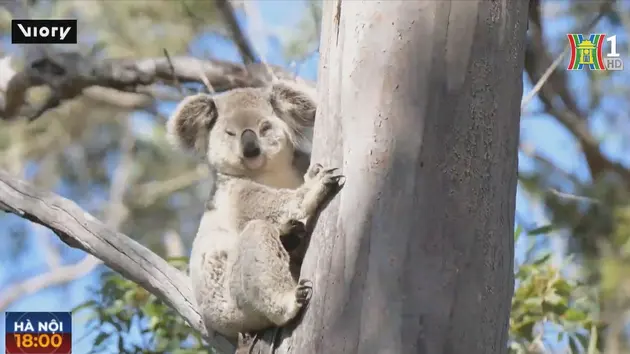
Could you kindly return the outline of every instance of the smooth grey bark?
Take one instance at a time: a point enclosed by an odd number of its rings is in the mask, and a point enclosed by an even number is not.
[[[314,292],[309,309],[290,337],[284,339],[277,353],[324,354],[351,353],[443,353],[490,354],[507,352],[509,314],[513,287],[513,233],[517,171],[517,152],[528,2],[523,0],[399,1],[324,1],[321,54],[318,83],[319,103],[312,162],[341,167],[347,179],[344,189],[323,213],[315,231],[301,273],[314,282]]]

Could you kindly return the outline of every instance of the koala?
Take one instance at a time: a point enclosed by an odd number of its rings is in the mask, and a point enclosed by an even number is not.
[[[167,124],[167,130],[172,142],[187,150],[194,151],[206,159],[214,176],[213,189],[192,246],[189,269],[195,298],[206,327],[236,341],[240,333],[254,333],[274,326],[281,327],[291,321],[309,301],[312,291],[312,283],[307,279],[299,279],[299,267],[304,251],[294,253],[308,236],[307,228],[343,186],[346,177],[315,163],[303,173],[295,164],[295,156],[298,151],[302,132],[313,125],[315,113],[314,99],[288,84],[277,82],[269,87],[236,89],[216,95],[198,94],[187,97],[179,103]]]

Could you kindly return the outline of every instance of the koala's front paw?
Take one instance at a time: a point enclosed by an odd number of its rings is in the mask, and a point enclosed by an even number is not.
[[[307,191],[304,198],[304,208],[307,215],[313,215],[321,205],[331,200],[341,189],[345,183],[345,176],[339,174],[335,174],[338,168],[325,169],[321,164],[314,164],[307,172],[305,176],[305,187]]]
[[[310,280],[306,279],[299,280],[298,286],[296,290],[296,300],[299,305],[303,307],[308,304],[312,296],[312,292],[313,284]]]
[[[296,249],[306,237],[307,235],[305,224],[295,219],[292,219],[280,226],[280,239],[283,246],[288,253]]]
[[[309,182],[318,183],[318,182],[330,188],[334,188],[336,187],[341,188],[345,182],[345,176],[336,174],[334,173],[340,169],[338,168],[330,168],[326,169],[320,164],[317,163],[310,167],[305,176],[305,181]]]
[[[323,166],[318,163],[314,163],[316,164],[311,165],[307,171],[304,177],[305,182],[309,182],[315,179],[316,176],[323,170]]]

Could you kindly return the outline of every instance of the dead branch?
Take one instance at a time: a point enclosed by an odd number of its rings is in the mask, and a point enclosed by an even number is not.
[[[254,50],[250,44],[238,23],[236,18],[234,9],[229,0],[217,0],[216,3],[217,8],[221,11],[222,16],[227,28],[229,29],[230,35],[238,49],[244,63],[249,64],[260,62],[257,57]]]
[[[154,92],[148,93],[143,92],[133,93],[119,91],[104,87],[95,86],[84,89],[82,95],[95,103],[93,104],[103,104],[116,107],[125,110],[132,110],[145,109],[154,105],[157,99],[161,99],[160,94],[162,93]],[[182,99],[174,96],[169,98],[173,100],[177,100]]]
[[[217,334],[208,332],[194,303],[190,280],[184,273],[171,266],[163,259],[127,236],[114,231],[71,201],[53,193],[40,191],[26,181],[13,177],[4,171],[0,171],[0,209],[49,228],[57,234],[63,242],[74,248],[78,248],[100,259],[105,264],[125,277],[141,286],[159,298],[171,307],[189,323],[194,330],[198,331],[207,342],[222,352],[229,353],[234,352],[234,345],[225,338]]]
[[[139,88],[156,83],[175,85],[174,78],[180,83],[202,83],[199,73],[200,70],[209,80],[216,93],[239,87],[260,87],[272,80],[264,64],[255,63],[243,65],[221,60],[204,60],[186,56],[172,57],[170,61],[164,57],[140,59],[107,59],[99,61],[75,52],[67,53],[43,53],[28,63],[23,70],[18,71],[8,68],[8,59],[4,58],[0,64],[0,92],[0,114],[0,118],[8,119],[24,113],[33,120],[49,109],[54,108],[64,101],[77,97],[87,88],[98,86],[125,92],[137,92]],[[21,112],[28,89],[42,85],[49,85],[54,93],[45,104],[32,112]],[[296,80],[295,76],[279,67],[272,66],[273,75],[283,79]]]

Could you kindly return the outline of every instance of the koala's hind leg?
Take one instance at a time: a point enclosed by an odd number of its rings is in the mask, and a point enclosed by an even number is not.
[[[288,226],[283,225],[280,227],[268,222],[260,220],[255,220],[249,222],[241,233],[234,266],[233,278],[230,282],[230,289],[240,307],[247,311],[251,311],[266,318],[276,326],[282,326],[297,316],[302,307],[310,300],[312,289],[312,283],[307,280],[296,281],[291,273],[289,253],[285,249],[279,236]]]

